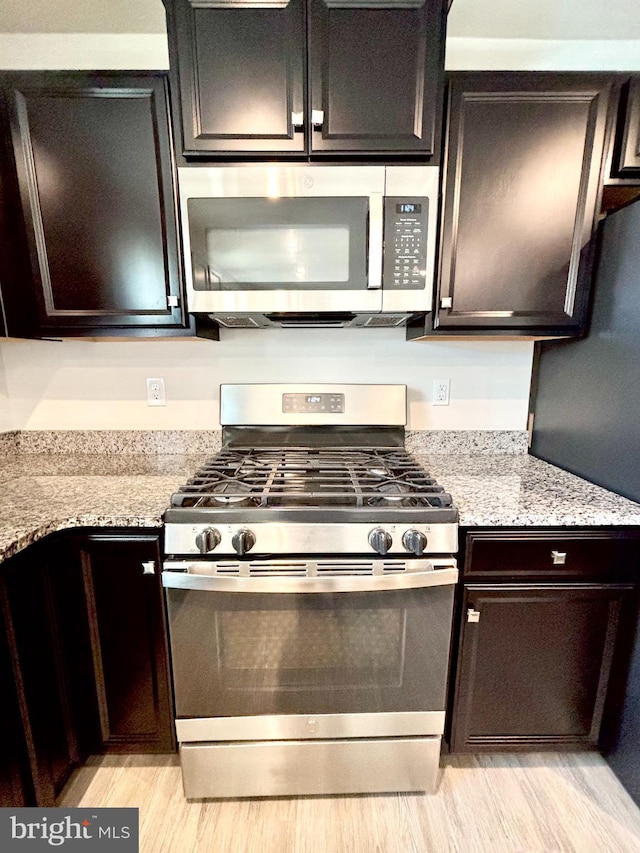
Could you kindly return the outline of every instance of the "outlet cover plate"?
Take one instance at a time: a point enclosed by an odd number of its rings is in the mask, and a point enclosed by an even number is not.
[[[449,405],[450,399],[450,379],[435,379],[433,383],[433,397],[432,402],[434,406],[445,406]]]
[[[147,402],[148,406],[166,406],[166,396],[164,378],[146,378],[147,398]]]

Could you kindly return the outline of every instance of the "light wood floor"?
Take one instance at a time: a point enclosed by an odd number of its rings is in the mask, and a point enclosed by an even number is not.
[[[600,756],[593,754],[530,754],[446,758],[437,795],[387,795],[288,799],[185,802],[177,759],[172,756],[112,756],[96,758],[74,774],[59,800],[59,806],[132,806],[140,808],[141,853],[447,853],[452,850],[467,853],[548,853],[552,851],[584,853],[638,853],[640,849],[640,812]]]

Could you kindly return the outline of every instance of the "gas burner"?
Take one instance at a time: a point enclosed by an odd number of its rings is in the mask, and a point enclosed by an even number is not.
[[[388,479],[393,477],[393,472],[387,467],[385,466],[369,467],[367,473],[376,478],[381,479]]]
[[[405,483],[396,481],[384,483],[379,487],[379,491],[381,494],[381,501],[400,502],[406,499],[407,495],[412,491],[409,485]]]
[[[235,505],[248,503],[251,497],[251,488],[247,484],[233,480],[212,484],[209,495],[213,501],[222,505]]]

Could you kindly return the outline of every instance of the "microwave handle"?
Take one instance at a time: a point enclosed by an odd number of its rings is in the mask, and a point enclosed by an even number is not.
[[[383,232],[384,225],[383,214],[383,193],[370,193],[369,200],[369,236],[368,272],[367,289],[380,289],[382,284]]]

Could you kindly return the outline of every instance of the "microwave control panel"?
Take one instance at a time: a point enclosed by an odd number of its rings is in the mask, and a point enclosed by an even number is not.
[[[391,290],[424,289],[426,273],[426,252],[428,212],[429,200],[425,198],[397,197],[385,197],[384,206],[384,236],[385,240],[384,253],[383,287]]]

